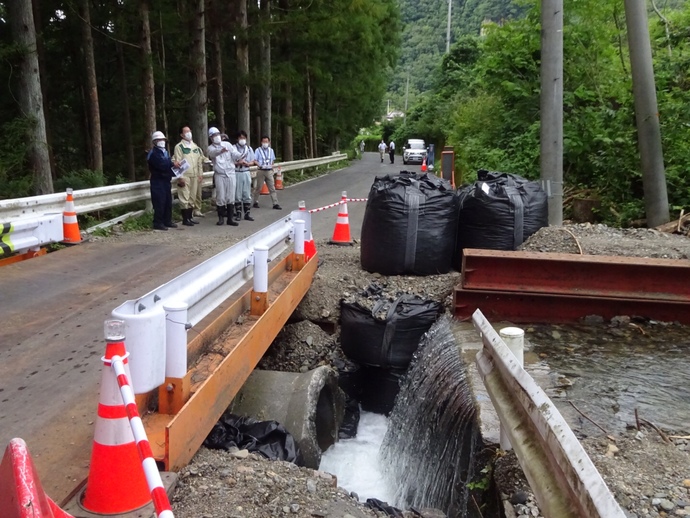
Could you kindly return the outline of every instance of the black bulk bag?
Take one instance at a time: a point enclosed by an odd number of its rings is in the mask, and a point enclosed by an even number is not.
[[[406,368],[409,364],[421,338],[436,320],[442,311],[442,305],[432,300],[425,300],[417,296],[403,295],[391,302],[384,300],[378,301],[371,310],[357,302],[351,303],[341,302],[341,348],[350,359],[367,365],[388,368]]]
[[[515,250],[530,236],[543,227],[548,226],[548,207],[547,196],[538,182],[530,181],[513,174],[479,170],[478,181],[471,185],[461,189],[459,199],[459,220],[457,230],[457,240],[456,259],[460,258],[463,248],[473,248],[503,250]]]
[[[411,274],[424,275],[446,273],[451,270],[458,216],[457,196],[448,181],[432,175],[411,173],[404,171],[399,174],[376,177],[369,194],[361,232],[361,265],[366,271],[389,275]]]

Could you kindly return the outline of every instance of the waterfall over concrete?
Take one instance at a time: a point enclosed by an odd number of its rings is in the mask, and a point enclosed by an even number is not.
[[[475,452],[480,442],[479,431],[476,424],[474,401],[467,378],[466,369],[451,330],[449,317],[443,316],[424,336],[399,393],[380,452],[387,477],[396,491],[393,503],[398,508],[418,508],[429,507],[443,510],[450,517],[466,517],[470,491],[467,485],[474,475]]]

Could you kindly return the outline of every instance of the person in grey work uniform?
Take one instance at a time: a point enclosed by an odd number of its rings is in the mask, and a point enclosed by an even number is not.
[[[251,182],[250,167],[256,164],[254,153],[252,149],[247,143],[247,133],[243,130],[238,131],[238,141],[235,147],[239,154],[239,158],[235,160],[237,184],[235,198],[235,208],[238,219],[241,217],[241,213],[244,212],[244,219],[250,221],[254,221],[250,214],[251,205],[252,201],[251,196]]]
[[[222,140],[220,131],[214,127],[209,128],[209,138],[211,142],[208,148],[207,153],[213,163],[214,173],[214,184],[216,188],[216,202],[218,217],[217,225],[223,225],[225,222],[224,218],[227,217],[227,225],[236,226],[234,204],[236,189],[236,181],[235,160],[240,158],[240,154],[236,150],[234,146],[228,142]]]
[[[282,210],[282,208],[278,203],[273,173],[273,165],[275,161],[275,155],[273,150],[270,146],[270,140],[268,136],[263,136],[261,140],[261,147],[256,149],[255,156],[258,168],[256,179],[256,185],[253,190],[252,196],[254,208],[259,208],[258,202],[264,182],[267,184],[274,210]]]

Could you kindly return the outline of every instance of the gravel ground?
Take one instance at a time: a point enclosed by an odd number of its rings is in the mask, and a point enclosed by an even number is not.
[[[278,461],[269,461],[243,451],[232,453],[202,449],[183,471],[172,503],[176,516],[200,518],[259,518],[279,516],[347,518],[384,515],[365,507],[335,485],[336,481],[328,475]],[[323,331],[337,329],[340,299],[363,301],[362,293],[373,283],[381,288],[385,297],[394,297],[402,293],[411,293],[436,300],[450,308],[452,289],[459,281],[459,273],[422,277],[405,276],[388,277],[363,271],[359,263],[359,245],[340,247],[317,242],[320,264],[311,289],[293,316],[260,363],[260,368],[300,372],[322,365],[341,366],[341,362],[347,362],[339,348],[339,335]],[[690,455],[686,450],[690,441],[677,438],[677,445],[663,444],[656,431],[631,432],[614,440],[591,437],[582,442],[629,517],[690,516]],[[618,230],[599,225],[582,224],[543,229],[524,244],[523,250],[594,254],[690,259],[690,239],[643,229]],[[495,473],[502,491],[515,501],[516,516],[539,516],[538,509],[513,455],[509,453],[497,460]],[[205,244],[201,252],[199,243],[175,241],[185,253],[207,254],[211,248],[218,251],[233,243],[230,235],[225,241]],[[133,239],[170,242],[173,233],[142,232]],[[429,511],[424,516],[440,516]]]

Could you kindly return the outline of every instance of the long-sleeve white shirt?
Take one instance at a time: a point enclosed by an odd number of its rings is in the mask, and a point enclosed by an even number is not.
[[[230,176],[235,174],[235,161],[240,159],[241,155],[231,143],[223,140],[220,144],[212,144],[208,146],[208,151],[209,158],[213,161],[215,174]],[[223,150],[228,150],[224,152]]]

